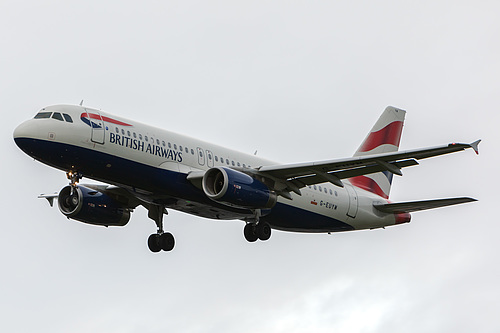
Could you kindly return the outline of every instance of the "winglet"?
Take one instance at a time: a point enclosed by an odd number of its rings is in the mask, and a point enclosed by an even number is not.
[[[477,155],[479,154],[478,145],[481,141],[481,139],[480,139],[476,141],[470,144],[470,145],[473,149]]]
[[[49,203],[52,208],[53,206],[54,199],[58,197],[58,194],[56,193],[53,194],[48,194],[50,195],[42,194],[37,197],[40,198],[45,198]]]

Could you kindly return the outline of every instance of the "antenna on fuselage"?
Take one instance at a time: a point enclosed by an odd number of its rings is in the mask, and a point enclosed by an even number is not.
[[[255,150],[254,155],[257,155],[257,152],[259,151]]]
[[[82,99],[79,105],[82,106],[84,101],[83,99]]]

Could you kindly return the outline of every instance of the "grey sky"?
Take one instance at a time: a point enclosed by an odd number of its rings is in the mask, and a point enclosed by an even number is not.
[[[498,259],[498,179],[498,95],[500,71],[499,6],[496,1],[350,1],[254,1],[245,3],[230,1],[143,1],[139,3],[112,1],[5,1],[0,2],[0,97],[5,123],[0,142],[3,152],[1,197],[3,216],[0,237],[1,276],[0,281],[0,330],[7,332],[165,332],[285,332],[497,332],[500,293]],[[145,240],[156,228],[143,209],[136,209],[127,227],[106,229],[68,220],[36,195],[58,191],[67,183],[64,174],[27,158],[15,145],[11,135],[16,125],[33,116],[43,106],[61,103],[78,104],[82,98],[89,106],[251,153],[282,162],[297,162],[351,156],[387,104],[408,110],[401,146],[402,150],[482,138],[479,157],[470,151],[425,161],[395,179],[390,199],[397,201],[467,195],[480,199],[477,203],[413,214],[412,223],[383,230],[317,235],[274,232],[269,242],[250,244],[243,239],[243,223],[210,221],[172,211],[166,218],[166,228],[176,236],[177,245],[172,253],[151,254]]]

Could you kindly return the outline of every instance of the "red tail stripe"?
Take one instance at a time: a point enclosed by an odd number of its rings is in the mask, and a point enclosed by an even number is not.
[[[117,120],[104,116],[101,117],[101,116],[97,114],[89,113],[82,113],[82,116],[87,116],[91,118],[92,119],[101,120],[101,119],[106,122],[111,123],[118,125],[125,126],[133,126],[131,125]]]
[[[386,199],[388,199],[388,195],[384,192],[374,180],[368,177],[364,176],[358,176],[349,179],[352,185],[365,190],[376,194]]]
[[[399,146],[403,124],[403,122],[399,121],[394,121],[382,129],[378,131],[370,133],[368,137],[365,141],[362,146],[359,150],[361,152],[366,152],[371,150],[383,144],[391,144],[397,146]]]

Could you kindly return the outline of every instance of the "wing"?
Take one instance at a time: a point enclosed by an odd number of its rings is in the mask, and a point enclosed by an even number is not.
[[[300,188],[314,184],[329,182],[338,186],[343,187],[342,179],[379,172],[387,171],[397,175],[402,175],[401,168],[419,164],[417,160],[428,158],[465,150],[471,148],[478,154],[478,145],[481,140],[478,140],[470,144],[460,143],[451,143],[447,145],[435,147],[379,154],[354,157],[350,158],[317,162],[280,165],[263,166],[254,171],[245,170],[245,172],[252,173],[270,179],[274,181],[274,189],[281,195],[285,197],[290,197],[289,192],[292,191],[300,195]]]
[[[477,201],[476,199],[467,197],[461,197],[455,198],[440,199],[420,201],[408,202],[397,203],[381,204],[374,204],[374,207],[379,210],[386,213],[406,213],[442,207],[464,203],[470,202]]]

